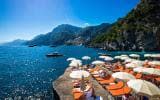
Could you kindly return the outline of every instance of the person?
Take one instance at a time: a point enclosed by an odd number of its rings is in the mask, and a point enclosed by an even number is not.
[[[93,93],[94,91],[93,87],[91,83],[86,83],[87,85],[86,84],[86,89],[84,90],[85,94],[85,100],[94,100],[93,94],[95,93]]]
[[[143,97],[142,96],[143,100],[149,100],[148,97],[144,96]]]
[[[73,80],[72,82],[73,84],[74,89],[75,88],[79,88],[80,86],[80,80]]]
[[[133,95],[129,94],[129,96],[128,100],[136,100],[136,99]]]
[[[129,96],[130,95],[126,94],[122,96],[122,100],[129,100]]]
[[[103,70],[100,70],[99,72],[99,76],[103,78],[106,77],[107,73]]]

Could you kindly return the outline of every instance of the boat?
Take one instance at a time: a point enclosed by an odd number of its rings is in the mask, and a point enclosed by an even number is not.
[[[38,45],[36,45],[30,45],[27,47],[34,47]]]
[[[99,56],[111,56],[111,54],[102,53],[98,53]]]
[[[55,53],[50,53],[45,56],[49,57],[58,57],[63,56],[63,55],[57,52],[53,52]]]
[[[83,44],[82,43],[77,46],[82,46]]]
[[[50,45],[50,47],[58,47],[55,45]]]

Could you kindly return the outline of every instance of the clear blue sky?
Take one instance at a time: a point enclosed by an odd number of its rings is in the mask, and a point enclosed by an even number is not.
[[[117,19],[124,16],[139,3],[139,0],[0,0],[0,42],[10,41],[16,39],[20,38],[21,39],[30,39],[39,34],[43,34],[48,32],[52,30],[55,27],[60,24],[70,24],[80,26],[92,25],[96,25],[104,22],[111,23],[115,22]]]

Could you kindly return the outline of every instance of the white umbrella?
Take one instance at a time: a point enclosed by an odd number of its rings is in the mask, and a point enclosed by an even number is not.
[[[108,56],[99,56],[99,58],[104,59]]]
[[[144,68],[142,72],[148,74],[160,75],[160,69],[150,68]]]
[[[144,67],[136,67],[138,68],[134,68],[133,71],[136,72],[143,72]]]
[[[151,57],[153,55],[151,54],[144,54],[144,57]]]
[[[81,63],[71,62],[69,65],[69,66],[74,67],[78,67],[82,65]]]
[[[89,72],[82,70],[76,70],[78,71],[73,71],[70,73],[70,77],[73,78],[82,78],[82,76],[85,78],[89,77],[90,73],[89,75]]]
[[[82,59],[85,60],[90,60],[92,58],[88,56],[83,56]]]
[[[122,54],[124,55],[119,55],[122,57],[128,57],[128,55]]]
[[[125,59],[125,63],[128,63],[133,61],[133,59],[127,58],[129,59]]]
[[[115,56],[114,59],[120,59],[122,57],[120,56]]]
[[[83,61],[79,60],[75,59],[77,60],[72,60],[70,64],[68,65],[70,66],[77,67],[82,66],[82,62]]]
[[[133,60],[131,63],[135,65],[137,67],[143,67],[144,61],[137,60]]]
[[[147,63],[150,65],[160,65],[160,61],[151,61]]]
[[[128,56],[135,58],[139,58],[141,56],[137,54],[131,54]]]
[[[111,57],[107,56],[104,60],[106,61],[110,61],[115,60]]]
[[[139,65],[143,65],[144,63],[144,61],[138,60],[133,60],[132,63]]]
[[[122,57],[119,59],[123,60],[130,59],[129,57]]]
[[[127,85],[135,91],[136,93],[145,95],[153,97],[160,96],[160,89],[155,85],[150,82],[144,80],[136,79],[135,80],[131,80],[127,82]]]
[[[160,58],[160,54],[152,54],[151,57],[156,58]]]
[[[77,60],[75,59],[77,58],[71,58],[73,57],[67,59],[67,61]]]
[[[112,76],[112,77],[120,79],[125,80],[135,79],[136,78],[132,75],[128,73],[124,72],[115,72],[117,73],[113,73]]]
[[[125,65],[127,69],[128,68],[132,68],[139,67],[135,64],[133,63],[129,63]]]
[[[80,62],[81,64],[82,61],[78,59],[74,59],[76,60],[72,60],[71,62],[78,62],[79,63]]]
[[[104,64],[105,62],[97,60],[95,61],[93,61],[92,64],[95,65]]]

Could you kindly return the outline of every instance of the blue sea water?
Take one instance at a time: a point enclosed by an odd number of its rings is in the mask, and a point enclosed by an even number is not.
[[[83,46],[67,46],[49,47],[45,46],[37,47],[29,47],[25,46],[13,47],[9,47],[1,46],[0,49],[0,100],[8,97],[23,96],[21,97],[34,96],[43,96],[49,99],[53,98],[52,97],[52,82],[56,79],[61,75],[62,75],[69,63],[65,60],[69,57],[75,57],[81,59],[81,57],[86,55],[91,57],[92,59],[90,62],[96,59],[98,59],[98,53],[103,52],[110,54],[113,56],[121,54],[125,54],[136,53],[134,52],[109,52],[97,49],[89,48],[87,48]],[[47,58],[45,55],[49,53],[56,52],[57,52],[61,53],[65,55],[63,57],[51,58]],[[142,55],[146,52],[135,52],[141,55]]]

